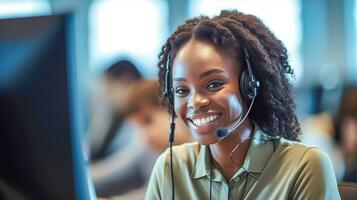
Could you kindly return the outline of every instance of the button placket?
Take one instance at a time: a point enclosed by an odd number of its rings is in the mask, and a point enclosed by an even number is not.
[[[229,198],[229,191],[230,193],[229,185],[227,183],[223,182],[221,182],[221,192],[220,199],[225,200],[223,199],[227,199],[228,200]]]

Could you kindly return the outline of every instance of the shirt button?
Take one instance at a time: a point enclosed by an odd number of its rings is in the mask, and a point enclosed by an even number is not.
[[[240,179],[239,175],[238,177],[234,178],[234,182],[238,182]]]

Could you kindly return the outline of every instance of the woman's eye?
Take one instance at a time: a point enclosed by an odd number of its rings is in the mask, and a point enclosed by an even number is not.
[[[222,81],[212,81],[208,84],[207,88],[210,89],[217,89],[224,84]]]
[[[176,95],[179,96],[185,96],[188,92],[188,90],[184,88],[176,88],[175,91]]]

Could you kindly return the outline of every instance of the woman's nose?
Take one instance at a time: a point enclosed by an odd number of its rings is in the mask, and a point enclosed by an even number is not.
[[[199,110],[203,107],[207,106],[209,103],[209,98],[199,93],[196,92],[191,94],[189,99],[188,102],[188,108],[190,109]]]

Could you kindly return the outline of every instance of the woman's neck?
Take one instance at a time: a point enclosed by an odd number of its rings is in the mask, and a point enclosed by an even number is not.
[[[250,139],[249,139],[252,135],[253,130],[252,126],[249,121],[244,122],[236,131],[220,141],[214,144],[210,145],[210,149],[212,154],[214,166],[219,169],[219,170],[223,175],[228,182],[238,169],[243,165],[250,143]],[[234,159],[234,162],[231,161],[230,156],[231,152],[237,147],[237,148],[233,153],[231,158]]]

